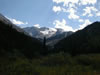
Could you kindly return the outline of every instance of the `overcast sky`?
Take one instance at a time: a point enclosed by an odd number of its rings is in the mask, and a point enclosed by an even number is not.
[[[88,24],[92,24],[91,23],[96,21],[100,21],[100,0],[0,0],[0,13],[7,17],[10,20],[15,24],[21,27],[27,27],[31,26],[42,27],[47,26],[45,27],[61,28],[67,31],[71,30],[74,31],[77,29],[81,29],[88,25]]]

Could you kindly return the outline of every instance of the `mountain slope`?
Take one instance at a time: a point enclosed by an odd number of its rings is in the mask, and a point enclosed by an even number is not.
[[[57,30],[57,31],[54,35],[47,39],[47,45],[52,46],[53,46],[61,40],[73,34],[74,33],[70,31],[66,32],[59,32],[59,30]]]
[[[0,15],[0,21],[1,21],[7,24],[13,24],[6,18],[4,18],[6,17],[1,14]]]
[[[45,38],[43,37],[50,38],[56,31],[54,29],[45,27],[38,28],[36,27],[25,27],[27,28],[22,28],[33,37],[41,39]]]
[[[5,22],[7,21],[3,21],[6,20],[6,19],[4,16],[3,19],[5,19],[2,21],[0,18],[0,55],[4,54],[8,52],[14,52],[12,51],[17,50],[22,53],[26,56],[30,57],[34,56],[35,53],[38,53],[42,51],[42,45],[39,40],[36,39],[29,36],[25,34],[27,32],[25,32],[18,27],[14,25],[11,23],[7,23]],[[8,21],[10,22],[9,19]]]
[[[96,53],[100,52],[100,22],[96,22],[88,26],[82,30],[80,30],[68,37],[62,40],[58,43],[55,45],[55,50],[58,51],[64,51],[70,53],[74,55],[84,53]]]

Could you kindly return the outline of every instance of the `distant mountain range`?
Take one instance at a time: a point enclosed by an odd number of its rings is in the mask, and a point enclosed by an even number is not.
[[[30,27],[22,28],[27,32],[33,37],[43,39],[44,37],[48,38],[52,36],[52,35],[56,33],[56,31],[51,28],[49,28],[43,27],[39,28],[32,26],[34,27]]]
[[[12,54],[17,52],[18,53],[22,53],[22,55],[32,58],[31,57],[35,56],[33,55],[38,55],[42,54],[42,55],[50,53],[61,52],[65,52],[69,53],[73,55],[81,54],[96,53],[100,53],[100,22],[94,22],[93,24],[89,25],[83,29],[78,31],[74,33],[70,31],[66,32],[61,29],[56,29],[43,27],[41,28],[33,27],[29,27],[22,29],[15,25],[10,22],[7,18],[0,14],[0,54],[1,56],[5,54]],[[48,38],[44,40],[43,39],[44,37]],[[40,41],[41,38],[43,42]]]
[[[46,43],[46,44],[52,46],[58,42],[60,40],[72,34],[74,32],[69,31],[65,31],[62,29],[49,28],[45,27],[38,28],[33,26],[34,27],[29,27],[23,28],[26,32],[30,34],[30,36],[34,37],[38,39],[41,39],[42,40],[45,36],[47,40]]]

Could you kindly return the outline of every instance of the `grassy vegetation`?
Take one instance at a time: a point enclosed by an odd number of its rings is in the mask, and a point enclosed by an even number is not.
[[[61,53],[53,54],[43,57],[42,56],[37,58],[32,59],[28,59],[22,56],[22,57],[16,56],[12,55],[14,56],[6,57],[0,57],[0,75],[100,75],[100,54],[92,54],[84,55],[80,55],[73,57],[66,53],[62,53],[64,52]]]

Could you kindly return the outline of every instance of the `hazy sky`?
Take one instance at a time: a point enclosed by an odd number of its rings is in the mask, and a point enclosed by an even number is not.
[[[9,19],[15,24],[21,27],[31,26],[35,26],[40,27],[38,26],[44,27],[42,26],[57,28],[61,28],[68,31],[69,30],[81,29],[85,27],[86,25],[91,24],[91,23],[96,21],[100,21],[100,0],[0,0],[0,13],[7,17]]]

